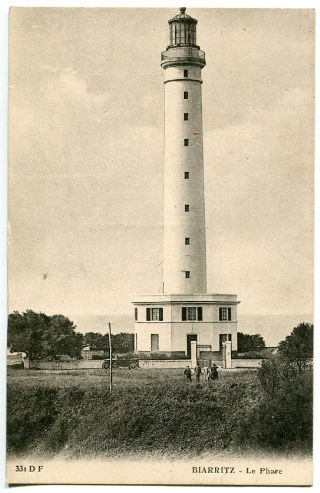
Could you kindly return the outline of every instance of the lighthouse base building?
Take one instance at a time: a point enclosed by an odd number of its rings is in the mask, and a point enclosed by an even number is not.
[[[206,241],[203,149],[202,110],[202,80],[201,71],[206,65],[205,54],[197,44],[196,35],[197,20],[185,13],[186,8],[182,7],[179,14],[169,20],[169,44],[161,56],[163,75],[165,102],[164,171],[164,234],[162,294],[137,297],[133,303],[135,312],[135,352],[140,353],[160,353],[190,355],[192,342],[196,341],[198,353],[215,356],[222,351],[224,341],[231,340],[233,352],[237,349],[237,296],[228,294],[208,294],[206,272]]]
[[[237,351],[237,295],[223,294],[185,295],[181,294],[171,295],[163,294],[137,297],[134,303],[135,317],[135,353],[165,353],[169,355],[191,356],[191,341],[196,341],[199,355],[205,357],[216,357],[222,354],[222,343],[229,339],[232,343],[232,351]]]

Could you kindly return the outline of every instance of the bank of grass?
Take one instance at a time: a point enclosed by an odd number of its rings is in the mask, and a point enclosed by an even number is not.
[[[62,453],[70,457],[105,456],[152,453],[170,455],[197,455],[207,451],[228,451],[232,452],[256,449],[268,451],[291,451],[301,449],[310,450],[310,432],[306,441],[291,433],[288,441],[269,432],[273,419],[268,417],[268,399],[263,393],[255,372],[249,371],[220,372],[220,380],[209,384],[188,384],[183,380],[183,370],[141,370],[131,371],[122,369],[114,372],[114,391],[109,393],[107,373],[101,370],[60,374],[53,374],[31,371],[22,373],[12,372],[8,375],[8,454],[36,454],[50,456]],[[285,421],[293,419],[297,410],[283,409]],[[275,432],[279,433],[279,419],[279,415]],[[307,418],[306,428],[311,426]],[[300,401],[300,411],[304,407]]]

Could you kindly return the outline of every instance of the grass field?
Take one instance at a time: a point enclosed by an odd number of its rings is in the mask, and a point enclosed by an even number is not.
[[[9,370],[7,379],[9,384],[13,384],[26,386],[41,385],[59,387],[66,387],[75,385],[81,388],[109,389],[109,371],[101,369],[73,370],[58,371],[46,370]],[[118,368],[113,371],[113,384],[115,393],[120,388],[159,384],[174,383],[175,385],[182,386],[186,385],[183,369],[147,369],[129,370],[126,368]],[[226,382],[241,381],[249,375],[252,376],[257,370],[245,369],[243,370],[219,370],[220,382]],[[193,381],[190,385],[195,385],[195,378],[193,375]],[[210,383],[209,385],[218,385],[218,383]],[[200,385],[208,385],[204,381]]]
[[[263,393],[256,370],[220,370],[218,382],[186,383],[182,370],[139,370],[116,369],[113,374],[114,391],[109,392],[109,372],[101,369],[91,370],[60,371],[8,370],[8,453],[13,456],[19,454],[33,454],[53,457],[61,454],[68,457],[109,456],[149,454],[181,456],[199,455],[207,452],[222,453],[269,452],[293,452],[310,450],[310,438],[309,397],[303,401],[300,397],[296,403],[286,397],[279,403]],[[293,419],[297,414],[297,410],[303,412],[306,419],[297,432]],[[309,430],[306,436],[305,429]]]

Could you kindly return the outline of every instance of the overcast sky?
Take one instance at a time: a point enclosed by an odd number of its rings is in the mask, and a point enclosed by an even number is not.
[[[179,9],[75,9],[21,8],[11,10],[10,67],[10,151],[9,196],[10,206],[9,309],[43,311],[47,313],[118,316],[132,311],[130,303],[136,295],[158,293],[161,285],[163,220],[163,166],[164,94],[159,53],[167,48],[168,19]],[[311,314],[313,298],[313,120],[314,26],[313,11],[298,9],[190,9],[186,11],[198,19],[198,44],[206,53],[207,66],[202,70],[207,244],[208,292],[236,293],[241,301],[239,312],[245,314],[278,315]]]

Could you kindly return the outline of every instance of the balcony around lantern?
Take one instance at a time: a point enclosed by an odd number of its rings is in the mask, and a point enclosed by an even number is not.
[[[170,66],[183,65],[185,64],[199,66],[202,68],[206,65],[205,58],[205,52],[195,47],[180,46],[178,47],[168,47],[167,50],[161,53],[161,65],[164,69]]]

